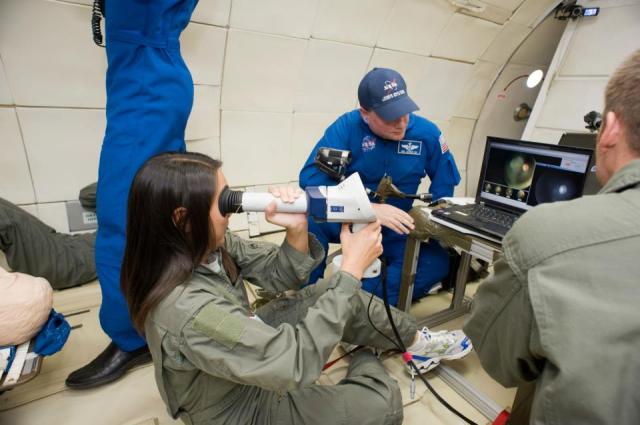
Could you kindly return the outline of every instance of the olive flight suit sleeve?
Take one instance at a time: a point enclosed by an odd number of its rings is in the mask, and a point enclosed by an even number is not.
[[[309,234],[309,253],[302,253],[291,246],[285,239],[280,246],[266,242],[244,240],[231,232],[227,232],[225,238],[225,247],[236,262],[242,273],[244,279],[270,292],[280,292],[291,289],[297,289],[308,280],[310,273],[324,259],[324,250],[313,234]]]
[[[493,274],[482,283],[474,297],[470,316],[463,329],[466,335],[470,338],[484,368],[490,376],[506,387],[518,386],[537,378],[542,371],[543,361],[535,356],[540,339],[530,300],[526,276],[518,276],[504,259],[500,259],[495,265]]]
[[[327,287],[313,306],[309,308],[305,318],[294,326],[285,322],[274,328],[255,318],[247,317],[244,310],[222,297],[216,297],[197,311],[191,320],[187,321],[182,331],[181,350],[187,359],[198,368],[214,376],[241,384],[257,386],[269,390],[283,392],[304,387],[312,384],[320,377],[321,370],[335,346],[341,339],[345,326],[355,313],[352,304],[361,285],[359,281],[347,273],[339,272],[330,279],[317,283]]]

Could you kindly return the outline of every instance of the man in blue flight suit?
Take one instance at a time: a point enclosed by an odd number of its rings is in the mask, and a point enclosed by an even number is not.
[[[106,80],[107,100],[106,108],[107,126],[100,156],[97,195],[97,214],[99,226],[95,248],[96,266],[102,292],[100,319],[101,326],[112,340],[108,347],[89,364],[70,374],[65,385],[75,389],[84,389],[108,383],[120,377],[133,366],[150,361],[150,355],[145,341],[132,327],[126,303],[120,289],[120,270],[125,244],[125,227],[128,192],[132,180],[139,167],[150,157],[165,151],[185,151],[184,132],[193,101],[193,84],[191,76],[180,54],[179,36],[188,23],[198,0],[107,0],[105,13],[106,49],[108,64]]]
[[[330,177],[313,164],[318,148],[327,147],[351,151],[352,160],[347,169],[347,175],[358,172],[367,188],[375,191],[382,177],[386,175],[391,176],[394,184],[404,193],[415,193],[422,178],[428,176],[431,182],[430,191],[435,199],[452,195],[454,188],[461,180],[453,157],[436,125],[428,120],[412,114],[420,108],[408,97],[405,81],[399,73],[391,69],[375,68],[364,76],[358,88],[360,108],[343,114],[329,127],[314,148],[300,173],[299,180],[301,187],[336,184]],[[386,204],[372,203],[378,218],[383,226],[383,245],[387,266],[388,295],[390,304],[396,305],[398,301],[402,265],[407,234],[414,228],[413,220],[407,212],[411,208],[413,200],[389,198]],[[426,294],[432,286],[447,276],[449,268],[448,254],[436,241],[432,241],[421,248],[415,279],[414,297],[418,298]],[[310,218],[309,229],[327,249],[328,243],[339,242],[340,224],[316,223]],[[382,291],[378,278],[363,280],[363,288],[381,297]],[[311,275],[309,282],[313,283],[324,275],[324,262]]]

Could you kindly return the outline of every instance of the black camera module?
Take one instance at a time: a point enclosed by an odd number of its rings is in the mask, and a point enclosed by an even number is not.
[[[587,125],[584,127],[593,133],[599,130],[602,124],[602,116],[600,112],[594,111],[590,111],[582,118]]]
[[[599,15],[600,7],[590,7],[586,8],[582,6],[576,4],[578,0],[571,0],[561,3],[555,10],[554,16],[556,19],[563,20],[571,19],[574,20],[583,17],[591,17]]]

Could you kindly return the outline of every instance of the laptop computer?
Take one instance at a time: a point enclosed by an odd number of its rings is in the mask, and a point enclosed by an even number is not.
[[[558,143],[561,146],[571,146],[585,148],[595,150],[597,134],[593,133],[564,133]],[[595,155],[593,155],[588,167],[589,169],[584,186],[583,195],[592,195],[598,193],[602,186],[596,178],[595,159]]]
[[[487,137],[482,167],[474,204],[458,205],[432,211],[432,217],[437,221],[454,224],[486,236],[490,239],[500,241],[518,218],[526,211],[541,203],[569,200],[582,196],[585,180],[588,173],[593,151],[589,149],[567,146],[561,146],[493,137]]]

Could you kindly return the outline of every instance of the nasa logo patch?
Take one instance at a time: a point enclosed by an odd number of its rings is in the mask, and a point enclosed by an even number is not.
[[[363,138],[362,143],[362,151],[365,152],[372,151],[376,146],[376,138],[368,135]]]
[[[422,141],[403,140],[398,142],[398,153],[406,155],[421,155]]]

